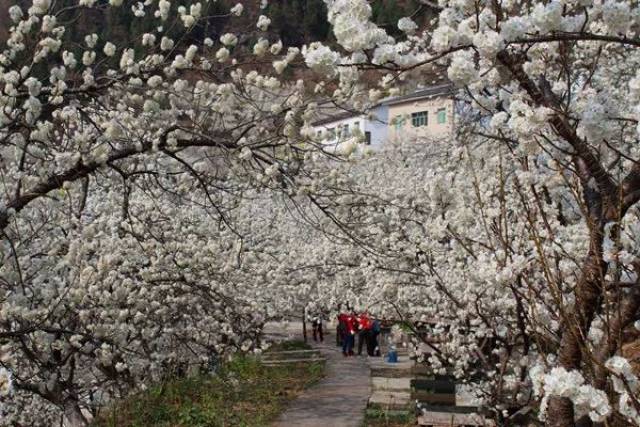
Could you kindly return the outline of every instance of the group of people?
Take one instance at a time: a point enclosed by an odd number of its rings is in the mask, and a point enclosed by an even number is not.
[[[366,348],[367,355],[374,357],[381,355],[378,338],[381,330],[381,322],[378,318],[373,317],[366,311],[359,314],[354,311],[342,312],[337,316],[338,323],[336,333],[336,344],[342,347],[342,353],[346,357],[355,355],[356,341],[357,336],[357,355],[362,355],[363,348]],[[323,326],[323,315],[319,314],[308,318],[311,322],[313,334],[313,340],[322,342],[324,341]]]
[[[367,311],[359,314],[354,311],[350,313],[340,313],[338,316],[338,322],[336,338],[337,340],[337,345],[342,346],[342,352],[345,357],[354,355],[355,340],[356,336],[358,337],[357,354],[362,355],[363,347],[366,347],[367,354],[370,356],[380,356],[380,350],[378,341],[378,337],[380,333],[381,326],[380,319],[372,318]]]

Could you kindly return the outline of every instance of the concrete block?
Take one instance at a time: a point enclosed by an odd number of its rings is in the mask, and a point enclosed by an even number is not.
[[[471,386],[462,384],[456,384],[456,406],[479,406],[482,401],[474,395],[471,391]]]
[[[406,377],[402,378],[375,377],[374,377],[372,377],[371,380],[372,388],[374,391],[379,390],[393,390],[409,392],[410,390],[410,384],[411,378]]]
[[[492,427],[496,425],[493,422],[482,417],[476,414],[461,414],[427,411],[418,417],[418,425],[428,427],[446,427],[473,426]]]
[[[368,404],[370,407],[373,406],[379,407],[385,409],[401,409],[406,408],[410,401],[410,393],[406,392],[375,391],[374,391],[369,399]]]

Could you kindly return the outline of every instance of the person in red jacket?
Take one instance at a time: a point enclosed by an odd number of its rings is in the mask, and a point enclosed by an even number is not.
[[[349,315],[345,315],[344,319],[345,323],[345,330],[343,342],[343,354],[346,358],[346,356],[353,356],[353,349],[355,340],[355,336],[357,328],[357,320],[354,312]]]
[[[360,314],[358,318],[359,327],[358,338],[358,355],[360,356],[362,353],[363,344],[366,344],[367,354],[372,355],[370,350],[371,330],[372,326],[372,322],[367,312],[365,312]]]

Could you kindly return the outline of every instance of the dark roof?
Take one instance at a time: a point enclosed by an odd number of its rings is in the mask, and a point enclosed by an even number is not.
[[[353,111],[346,111],[341,113],[323,118],[313,122],[311,126],[319,126],[337,121],[342,120],[361,115],[363,114],[363,112]]]
[[[443,84],[426,88],[406,95],[391,99],[385,102],[385,105],[392,105],[409,102],[421,99],[426,98],[444,95],[450,95],[454,93],[454,88],[452,84],[448,83],[447,84]]]

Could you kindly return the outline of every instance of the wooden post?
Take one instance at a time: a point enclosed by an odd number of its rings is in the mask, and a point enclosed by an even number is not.
[[[303,338],[305,343],[307,343],[307,338],[306,319],[306,306],[304,309],[303,307],[302,324]]]

